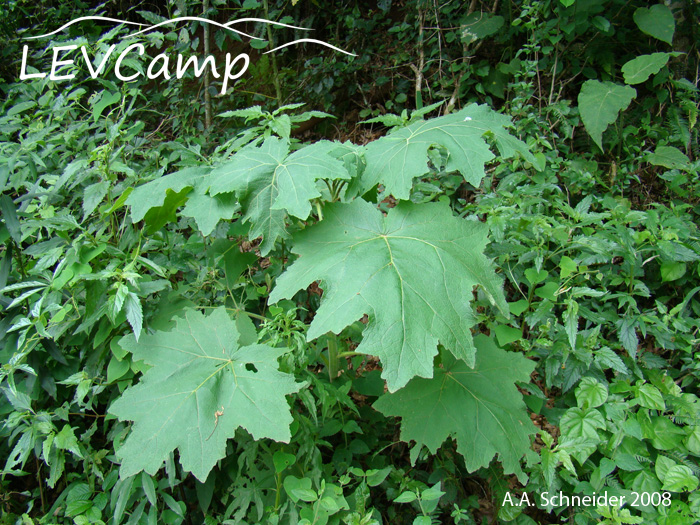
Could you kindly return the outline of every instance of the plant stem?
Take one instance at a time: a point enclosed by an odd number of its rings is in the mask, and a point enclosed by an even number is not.
[[[275,500],[274,509],[276,513],[279,509],[280,504],[281,484],[281,472],[275,474],[275,481],[276,485]]]
[[[35,462],[37,470],[37,479],[40,495],[42,514],[46,515],[45,502],[45,497],[43,489],[43,481],[40,474],[40,465],[37,458],[35,456]]]
[[[341,352],[337,354],[338,359],[342,358],[358,356],[362,356],[367,355],[361,352],[349,351],[345,351],[347,352]]]
[[[235,309],[236,311],[241,312],[250,317],[257,319],[261,321],[272,321],[272,320],[264,316],[257,314],[249,312],[239,308],[240,309]]]
[[[344,186],[348,183],[344,180],[336,180],[333,184],[333,189],[332,198],[331,202],[336,202],[341,199],[340,198],[340,194]]]
[[[207,132],[210,130],[212,121],[212,108],[211,97],[209,89],[210,85],[210,73],[208,67],[205,72],[204,81],[204,87],[205,91],[204,95],[205,103],[205,129]],[[204,33],[204,52],[206,58],[210,53],[210,31],[209,24],[205,23],[203,27]],[[207,18],[207,13],[209,9],[209,0],[203,0],[203,18]]]
[[[274,84],[277,102],[277,106],[280,107],[282,99],[280,82],[279,81],[279,73],[274,52],[271,56],[271,61],[273,72],[273,82]],[[271,26],[271,24],[267,24],[267,34],[270,44],[274,49],[274,41]],[[263,0],[264,11],[266,20],[269,20],[269,11],[268,0]]]
[[[424,24],[425,14],[422,8],[419,5],[418,9],[419,23],[418,48],[419,56],[418,65],[415,69],[414,72],[416,76],[415,85],[415,105],[416,109],[420,109],[423,107],[422,98],[422,92],[423,72],[425,65],[424,34]]]
[[[339,356],[338,352],[337,343],[337,337],[335,334],[329,333],[328,342],[328,367],[329,379],[331,383],[337,377]]]

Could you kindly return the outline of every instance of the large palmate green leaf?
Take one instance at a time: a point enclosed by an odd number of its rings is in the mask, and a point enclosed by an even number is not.
[[[318,142],[289,154],[289,142],[271,136],[260,147],[252,146],[244,148],[210,174],[209,193],[213,195],[235,191],[241,202],[245,214],[243,219],[252,223],[250,237],[264,236],[261,251],[263,255],[269,252],[277,238],[286,236],[285,221],[287,213],[301,219],[307,219],[311,211],[311,200],[322,195],[316,187],[316,179],[348,179],[350,176],[341,161],[329,155],[339,144],[324,141]]]
[[[602,134],[609,125],[616,120],[620,111],[626,109],[636,94],[636,90],[629,86],[624,86],[609,82],[600,82],[596,80],[588,80],[583,85],[578,97],[578,102],[581,118],[587,131],[596,144],[602,149]]]
[[[201,183],[189,197],[187,202],[182,211],[182,215],[193,218],[202,234],[207,235],[211,234],[221,219],[231,220],[240,207],[238,202],[233,194],[224,194],[213,196],[206,193],[206,185]]]
[[[179,171],[156,179],[138,187],[130,194],[126,202],[131,208],[131,217],[133,222],[141,221],[152,208],[162,207],[165,203],[167,189],[177,194],[186,188],[194,188],[197,183],[208,176],[211,168],[206,166],[202,167],[193,167],[185,168]]]
[[[365,191],[379,183],[384,185],[387,192],[400,199],[405,199],[409,197],[413,179],[429,173],[428,150],[433,145],[443,146],[448,151],[447,170],[460,172],[468,182],[477,187],[484,175],[484,164],[495,157],[485,139],[487,136],[493,138],[502,157],[510,157],[519,151],[529,162],[536,162],[524,143],[509,134],[508,129],[513,124],[508,117],[495,112],[485,105],[473,104],[456,113],[424,121],[419,121],[370,143],[366,148],[366,159],[367,165],[362,178],[362,186]]]
[[[225,456],[226,441],[233,436],[238,427],[244,428],[257,439],[266,437],[279,441],[289,441],[292,418],[285,396],[298,390],[301,385],[295,382],[292,375],[279,372],[277,360],[282,351],[263,345],[239,346],[239,332],[223,307],[206,316],[191,310],[177,320],[174,329],[142,336],[137,344],[132,334],[121,339],[120,345],[133,354],[134,360],[143,360],[151,366],[137,385],[128,389],[108,410],[120,419],[134,421],[131,433],[117,453],[122,461],[120,473],[123,478],[144,470],[153,475],[173,450],[178,448],[182,467],[203,482],[218,460]]]
[[[186,187],[177,192],[170,189],[166,189],[162,205],[150,208],[143,218],[146,225],[146,232],[150,235],[163,228],[166,224],[176,222],[176,211],[187,202],[188,196],[191,191],[191,187]]]
[[[205,235],[209,235],[221,219],[231,219],[240,206],[232,194],[212,196],[207,193],[211,168],[207,166],[185,168],[179,171],[156,179],[136,188],[125,202],[131,206],[131,217],[135,223],[145,218],[150,231],[157,230],[165,224],[176,220],[175,211],[185,203],[182,215],[194,218],[198,228]],[[180,198],[173,198],[176,194]]]
[[[357,351],[378,356],[383,361],[383,376],[391,391],[401,388],[414,376],[431,377],[438,341],[470,366],[474,363],[474,349],[470,329],[475,322],[470,303],[474,286],[481,285],[492,301],[507,315],[508,310],[501,288],[501,282],[483,253],[487,238],[487,227],[481,222],[455,218],[447,205],[440,203],[421,204],[401,203],[384,217],[376,207],[359,199],[347,204],[335,203],[325,208],[323,221],[295,235],[293,251],[301,256],[279,279],[270,297],[271,303],[291,296],[317,279],[322,281],[323,299],[308,332],[309,340],[331,331],[336,333],[368,313],[369,322]]]
[[[514,384],[518,381],[529,382],[535,364],[521,355],[499,349],[492,340],[480,334],[473,340],[478,349],[473,370],[462,362],[443,352],[443,367],[435,369],[434,377],[430,379],[415,378],[397,393],[383,395],[373,406],[385,415],[401,417],[401,439],[406,442],[415,441],[417,446],[411,454],[414,459],[421,446],[425,446],[434,454],[443,442],[450,436],[456,440],[458,452],[463,455],[467,469],[471,471],[487,466],[497,453],[506,473],[522,474],[519,462],[530,446],[530,435],[537,432],[528,415],[521,395]]]

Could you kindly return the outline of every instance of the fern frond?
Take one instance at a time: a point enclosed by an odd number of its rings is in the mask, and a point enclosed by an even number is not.
[[[647,457],[639,455],[634,455],[634,458],[640,463],[644,463],[649,464],[653,463],[651,459]]]

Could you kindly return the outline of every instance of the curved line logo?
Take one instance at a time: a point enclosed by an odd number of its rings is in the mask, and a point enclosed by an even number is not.
[[[180,17],[150,25],[101,16],[86,16],[72,20],[52,32],[24,38],[24,40],[34,40],[48,37],[58,33],[74,24],[88,20],[94,20],[136,26],[142,29],[125,36],[126,39],[137,37],[159,27],[184,21],[194,21],[210,24],[251,40],[263,40],[262,38],[250,35],[233,27],[237,24],[252,22],[262,23],[299,30],[308,31],[310,29],[258,18],[242,18],[224,24],[195,16]],[[240,78],[248,69],[250,58],[247,53],[241,53],[233,58],[230,53],[226,53],[224,67],[218,67],[215,56],[209,55],[200,63],[196,56],[191,56],[185,60],[182,54],[178,54],[175,60],[174,74],[177,79],[182,78],[188,69],[192,66],[195,77],[199,78],[209,66],[213,78],[223,78],[220,95],[225,95],[230,82]],[[99,63],[95,65],[89,54],[86,46],[70,45],[56,46],[52,47],[53,56],[49,79],[55,81],[75,79],[75,73],[60,74],[59,70],[74,63],[74,59],[66,58],[69,53],[79,48],[91,78],[95,79],[103,72],[110,57],[118,46],[113,43],[103,55]],[[134,81],[144,73],[133,68],[130,74],[125,73],[125,59],[131,54],[136,53],[141,57],[145,52],[145,46],[141,43],[133,43],[125,48],[118,54],[114,67],[114,72],[118,79],[127,82]],[[172,78],[169,55],[162,53],[152,58],[145,73],[147,78],[155,79],[161,76],[165,79]],[[285,43],[263,53],[268,54],[299,43],[310,43],[320,45],[350,56],[358,56],[323,41],[311,38],[301,38]],[[48,74],[44,72],[27,74],[28,45],[24,44],[20,73],[20,80],[45,78]]]

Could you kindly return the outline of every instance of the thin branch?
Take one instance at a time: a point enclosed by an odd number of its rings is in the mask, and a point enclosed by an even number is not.
[[[425,65],[424,38],[424,21],[425,15],[423,9],[419,7],[418,11],[419,13],[419,28],[418,43],[419,59],[417,67],[412,65],[411,66],[416,76],[415,87],[415,101],[416,109],[422,108],[422,92],[423,72]]]
[[[553,68],[551,85],[550,90],[550,92],[548,100],[548,105],[552,106],[552,100],[555,84],[556,75],[558,62],[558,53],[555,53],[555,60]]]
[[[204,95],[205,103],[205,129],[209,131],[212,124],[212,106],[210,90],[210,72],[208,67],[205,71],[204,81],[205,91]],[[209,24],[204,24],[203,31],[204,29],[204,51],[205,57],[208,57],[210,53],[210,28]],[[209,8],[209,0],[203,0],[203,18],[206,18]]]

